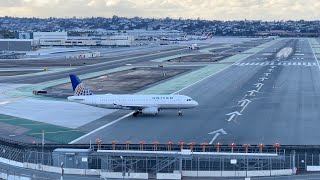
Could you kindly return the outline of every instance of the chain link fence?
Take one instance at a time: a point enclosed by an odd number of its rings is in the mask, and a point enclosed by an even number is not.
[[[53,149],[60,147],[57,145],[48,145],[43,148],[40,145],[36,147],[30,147],[0,144],[0,157],[20,162],[60,167],[60,163],[64,161],[64,168],[93,169],[109,172],[141,172],[154,174],[159,172],[164,173],[171,173],[175,171],[254,171],[292,169],[297,168],[299,173],[305,171],[307,166],[320,166],[320,150],[306,147],[302,150],[296,147],[280,148],[276,149],[272,146],[220,146],[214,145],[170,144],[105,144],[88,146],[74,145],[76,150],[82,147],[86,149],[91,148],[90,153],[86,156],[75,153],[67,153],[56,156],[53,155]],[[189,158],[182,158],[179,156],[163,156],[157,152],[165,151],[168,152],[179,152],[186,149],[192,152],[214,152],[237,153],[249,153],[247,154],[261,153],[278,154],[277,158],[254,157],[248,158],[244,157],[226,156],[215,155],[209,156],[189,156]],[[96,151],[98,150],[134,151],[141,152],[156,152],[152,155],[130,154],[118,155]],[[18,171],[8,170],[8,174],[21,176]],[[0,172],[6,172],[6,169],[0,169]],[[70,146],[60,145],[66,149]],[[297,149],[296,154],[292,152]]]

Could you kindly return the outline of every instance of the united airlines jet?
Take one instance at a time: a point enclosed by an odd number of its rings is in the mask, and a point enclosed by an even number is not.
[[[74,95],[67,98],[70,101],[88,105],[104,108],[111,109],[119,109],[134,110],[133,116],[136,116],[140,114],[151,114],[156,115],[160,110],[169,109],[177,109],[180,117],[182,114],[181,109],[187,109],[196,107],[198,104],[196,101],[189,97],[184,95],[149,95],[119,94],[112,94],[94,95],[81,81],[76,75],[70,73],[70,79],[73,87]]]

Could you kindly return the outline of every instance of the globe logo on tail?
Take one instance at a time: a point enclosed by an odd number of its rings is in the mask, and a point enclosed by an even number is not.
[[[74,93],[75,96],[85,96],[92,95],[92,92],[82,83],[78,84],[78,85],[75,90]]]

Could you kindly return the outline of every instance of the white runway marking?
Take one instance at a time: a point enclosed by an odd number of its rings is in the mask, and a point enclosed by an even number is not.
[[[263,82],[265,80],[269,78],[263,77],[258,79]]]
[[[130,116],[134,113],[132,112],[128,114],[109,123],[104,125],[105,126],[102,126],[84,135],[68,143],[68,144],[72,144],[92,134],[98,131],[100,131],[100,130],[105,128],[117,122],[121,121],[121,120]]]
[[[219,135],[223,134],[224,135],[228,133],[223,129],[221,127],[221,129],[214,131],[211,132],[207,134],[211,135],[215,134],[214,135],[212,139],[209,143],[210,144],[212,144],[216,139]]]
[[[277,65],[288,66],[297,66],[295,65],[302,66],[317,66],[317,63],[313,62],[312,63],[310,62],[281,62],[277,63]],[[275,63],[271,62],[273,63],[265,62],[261,62],[257,63],[242,63],[236,64],[234,65],[241,66],[254,66],[252,65],[259,66],[263,66],[272,65]]]
[[[317,64],[319,69],[320,69],[320,65],[318,60],[311,45],[310,41],[308,38],[308,42],[313,54],[315,60]]]
[[[256,90],[255,90],[246,91],[249,93],[249,96],[254,96],[254,93],[259,92]],[[260,79],[261,79],[261,78],[260,77]]]
[[[237,111],[234,112],[232,112],[225,115],[230,116],[227,120],[228,122],[232,121],[232,119],[236,116],[238,116],[243,115]]]

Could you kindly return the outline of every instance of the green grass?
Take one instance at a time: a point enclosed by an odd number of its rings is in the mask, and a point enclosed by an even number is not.
[[[12,125],[29,129],[25,134],[26,135],[37,138],[42,138],[42,130],[44,130],[45,134],[45,139],[51,141],[53,141],[59,143],[68,143],[73,140],[83,135],[84,133],[79,131],[79,130],[63,127],[46,123],[39,122],[20,118],[6,115],[0,114],[0,122]]]

